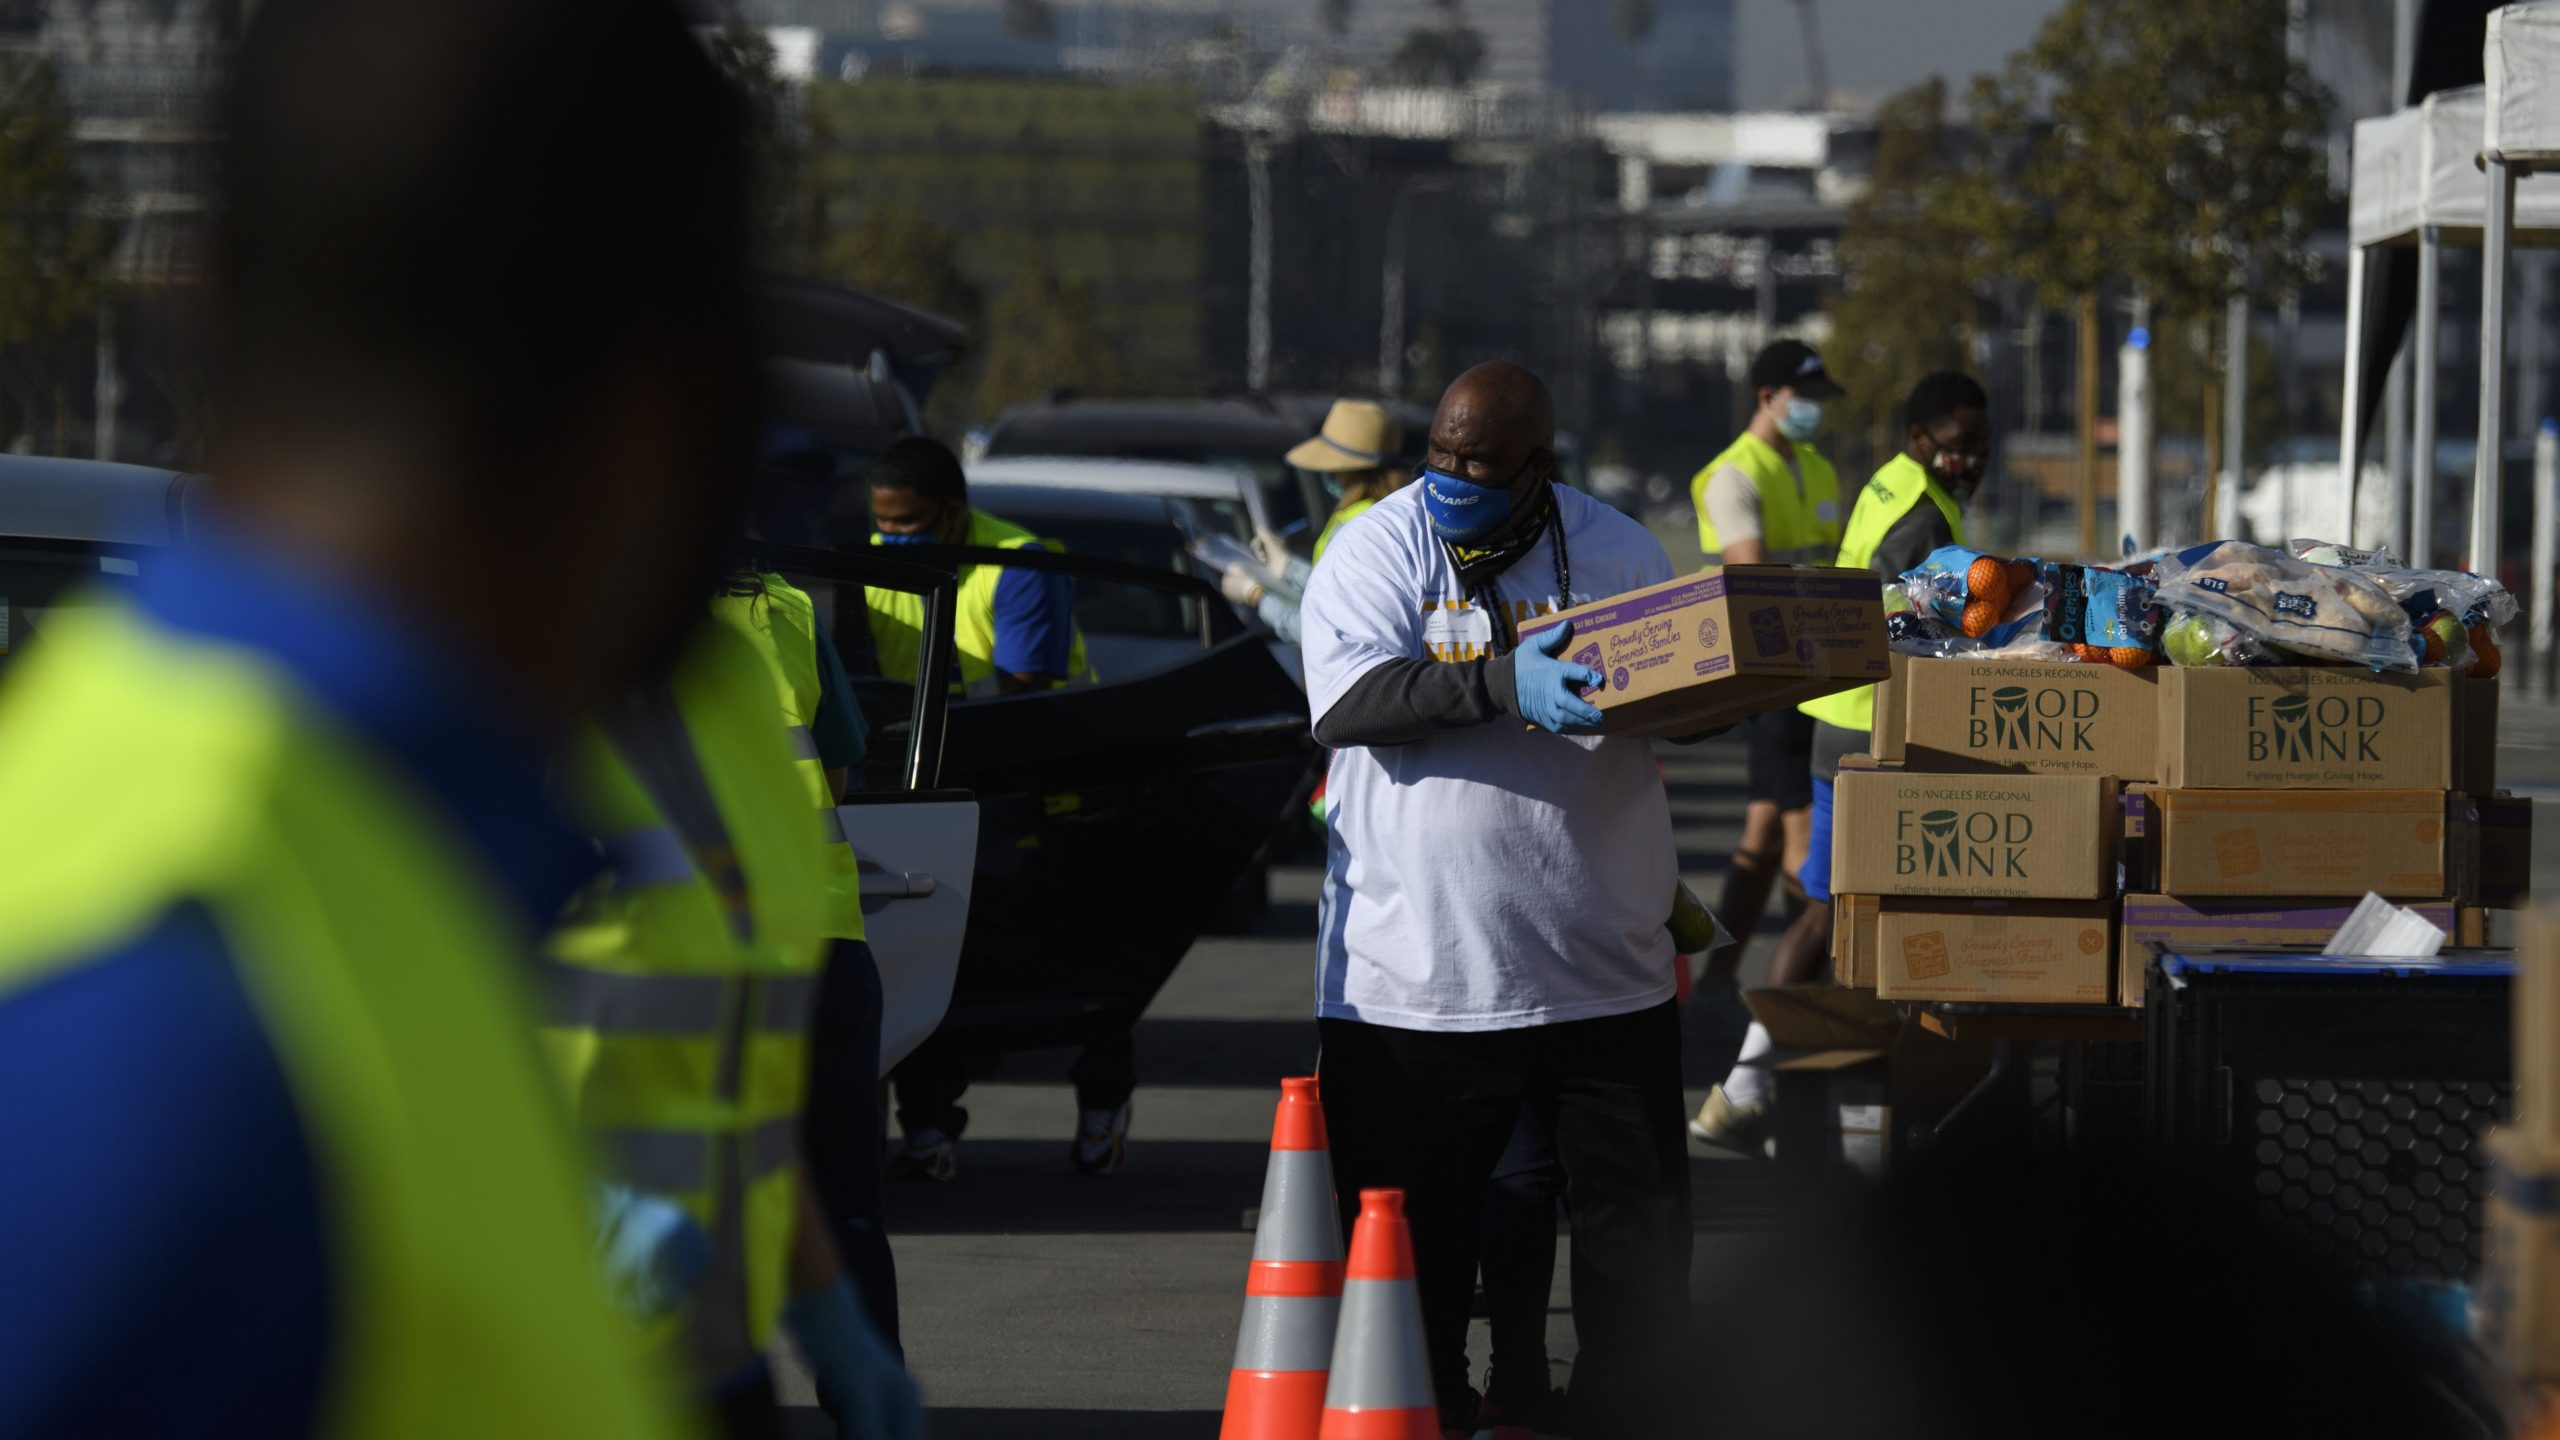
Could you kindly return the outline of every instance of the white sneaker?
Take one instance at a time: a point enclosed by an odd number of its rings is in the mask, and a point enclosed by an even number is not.
[[[1073,1172],[1084,1176],[1107,1176],[1118,1172],[1125,1164],[1127,1147],[1126,1140],[1131,1106],[1125,1103],[1115,1110],[1080,1110],[1077,1135],[1071,1145],[1070,1159]]]

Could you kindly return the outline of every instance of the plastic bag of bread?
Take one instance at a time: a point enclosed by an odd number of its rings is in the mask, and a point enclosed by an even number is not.
[[[2245,636],[2308,662],[2360,665],[2377,670],[2412,671],[2418,669],[2408,614],[2380,584],[2353,569],[2315,564],[2277,550],[2233,541],[2205,543],[2163,558],[2157,563],[2157,602],[2168,611],[2197,613],[2221,619]]]

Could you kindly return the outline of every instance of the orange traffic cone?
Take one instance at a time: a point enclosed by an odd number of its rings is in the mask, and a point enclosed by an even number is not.
[[[1319,1440],[1441,1440],[1416,1283],[1413,1254],[1402,1189],[1370,1189],[1361,1191],[1362,1208],[1354,1230]]]
[[[1314,1076],[1283,1079],[1241,1326],[1220,1435],[1222,1440],[1314,1440],[1323,1412],[1344,1274],[1343,1251],[1324,1120]]]

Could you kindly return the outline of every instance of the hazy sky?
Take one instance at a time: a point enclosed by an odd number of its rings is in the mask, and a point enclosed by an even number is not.
[[[1937,72],[1959,89],[1972,74],[1995,68],[2011,52],[2023,45],[2061,0],[1813,0],[1833,90],[1862,107]],[[1736,82],[1739,109],[1775,109],[1803,99],[1808,90],[1802,31],[1795,0],[1735,0],[1737,37]]]

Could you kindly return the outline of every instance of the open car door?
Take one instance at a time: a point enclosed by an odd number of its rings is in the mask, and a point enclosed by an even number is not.
[[[977,859],[977,897],[946,1031],[978,1054],[1074,1042],[1136,1020],[1303,796],[1313,752],[1304,694],[1216,591],[1193,576],[1102,558],[1029,549],[908,546],[900,558],[949,570],[975,564],[1069,579],[1077,627],[1086,645],[1087,669],[1059,689],[951,700],[947,781],[968,787],[984,807]],[[848,611],[837,640],[857,678],[858,618]]]
[[[884,987],[880,1061],[883,1076],[941,1024],[952,998],[971,911],[979,824],[979,806],[968,790],[940,789],[948,700],[943,686],[921,682],[950,668],[952,650],[954,581],[949,573],[869,555],[758,544],[751,563],[781,575],[810,594],[841,652],[859,646],[860,656],[845,655],[868,733],[865,761],[837,815],[858,858],[865,929]],[[865,587],[923,596],[925,637],[915,675],[881,676],[871,658],[863,599]]]

